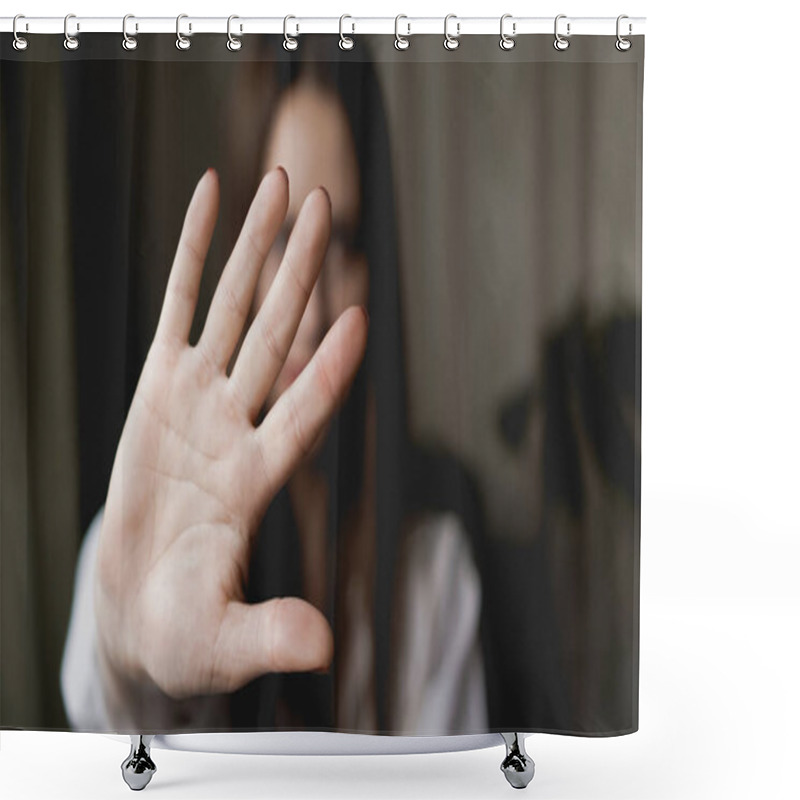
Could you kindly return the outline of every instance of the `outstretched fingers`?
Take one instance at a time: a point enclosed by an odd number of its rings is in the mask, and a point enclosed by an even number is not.
[[[249,210],[241,231],[220,279],[212,300],[204,328],[198,346],[204,349],[209,361],[224,371],[232,356],[248,315],[259,276],[269,251],[283,223],[287,211],[289,198],[288,178],[284,169],[278,166],[263,177]]]
[[[330,235],[331,223],[331,206],[328,192],[319,186],[306,197],[290,236],[283,259],[265,299],[246,335],[231,375],[231,389],[244,404],[251,419],[255,419],[264,403],[290,349],[323,262]]]
[[[328,332],[311,360],[292,384],[280,396],[255,432],[259,458],[265,472],[265,494],[270,497],[276,493],[311,449],[319,434],[344,399],[365,353],[368,327],[368,315],[362,306],[351,306],[342,313]]]
[[[216,171],[210,167],[199,180],[187,210],[175,257],[170,273],[156,335],[157,339],[171,338],[185,344],[188,340],[197,301],[203,268],[212,237],[218,213],[219,201],[219,183]]]

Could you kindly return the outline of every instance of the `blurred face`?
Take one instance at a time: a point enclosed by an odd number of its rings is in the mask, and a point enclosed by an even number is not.
[[[333,92],[299,81],[281,96],[265,151],[263,172],[280,165],[286,169],[289,179],[289,205],[285,224],[270,252],[259,280],[254,301],[257,308],[261,305],[279,266],[290,233],[306,195],[321,184],[329,191],[332,207],[332,232],[327,254],[290,351],[268,399],[270,406],[299,374],[311,358],[330,326],[349,305],[368,303],[368,271],[365,256],[354,249],[353,240],[360,214],[358,170],[355,148],[345,112],[338,97]]]

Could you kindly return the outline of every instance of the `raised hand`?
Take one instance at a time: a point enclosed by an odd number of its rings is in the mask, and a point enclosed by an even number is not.
[[[322,187],[307,195],[275,278],[244,339],[229,377],[227,369],[245,326],[259,274],[288,209],[288,177],[280,167],[264,176],[216,289],[200,339],[194,347],[188,343],[203,267],[218,212],[219,188],[216,173],[209,169],[199,182],[189,206],[168,283],[158,327],[139,380],[116,453],[98,544],[95,578],[95,605],[98,651],[107,680],[154,685],[172,699],[231,692],[265,672],[326,669],[333,656],[333,636],[326,619],[315,607],[300,598],[275,598],[259,604],[245,603],[243,589],[258,525],[271,500],[310,449],[345,396],[365,352],[368,322],[364,308],[353,306],[342,312],[297,380],[279,396],[258,426],[256,421],[289,350],[324,258],[331,227],[330,199]]]

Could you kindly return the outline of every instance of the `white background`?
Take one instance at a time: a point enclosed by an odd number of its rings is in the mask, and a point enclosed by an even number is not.
[[[640,731],[614,740],[532,735],[527,742],[538,769],[526,796],[541,798],[799,798],[800,700],[797,638],[800,633],[800,524],[795,496],[800,475],[800,356],[799,157],[798,100],[800,8],[797,4],[663,3],[570,2],[568,7],[545,3],[499,6],[485,2],[420,2],[397,5],[386,0],[347,0],[346,5],[298,0],[276,5],[240,0],[233,7],[218,0],[141,0],[134,6],[115,0],[29,0],[18,8],[3,7],[3,15],[58,16],[73,12],[88,16],[174,16],[185,11],[200,16],[296,16],[495,15],[647,16],[644,94],[642,504]],[[155,798],[375,798],[484,798],[513,796],[498,768],[504,751],[500,748],[444,755],[323,757],[230,756],[154,751],[158,772],[145,792]],[[100,735],[3,731],[0,752],[0,797],[130,797],[118,770],[128,746]]]

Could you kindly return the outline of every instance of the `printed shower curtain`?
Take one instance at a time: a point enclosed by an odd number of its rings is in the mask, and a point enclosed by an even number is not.
[[[222,34],[194,36],[189,50],[177,50],[174,35],[150,34],[129,52],[116,34],[85,34],[72,52],[58,36],[36,37],[19,53],[5,33],[0,41],[2,254],[0,621],[0,727],[130,732],[313,730],[432,735],[519,731],[611,736],[637,730],[638,660],[643,36],[622,52],[610,36],[577,36],[560,52],[548,35],[519,36],[512,50],[498,48],[498,36],[469,36],[450,52],[436,36],[418,36],[402,51],[391,36],[361,35],[346,52],[336,36],[306,35],[291,53],[278,35],[251,36],[233,53]]]

